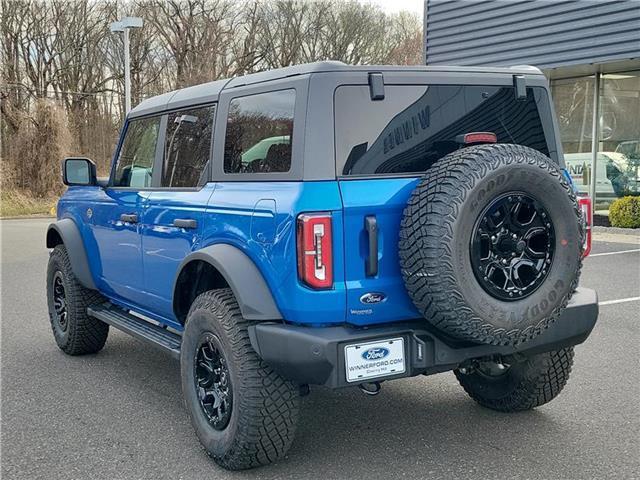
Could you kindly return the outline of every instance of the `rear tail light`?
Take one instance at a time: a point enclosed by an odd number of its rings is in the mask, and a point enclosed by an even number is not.
[[[483,143],[497,143],[497,137],[495,133],[489,132],[470,132],[472,133],[467,133],[462,136],[462,143],[466,145],[472,144]]]
[[[583,245],[583,258],[587,256],[591,252],[592,236],[592,202],[590,197],[586,196],[582,196],[578,198],[578,204],[580,208],[582,214],[584,225],[585,231],[585,235]]]
[[[301,281],[310,287],[316,289],[328,289],[333,287],[333,274],[332,265],[333,261],[332,242],[331,213],[316,213],[314,214],[302,214],[297,217],[297,252],[298,274]]]

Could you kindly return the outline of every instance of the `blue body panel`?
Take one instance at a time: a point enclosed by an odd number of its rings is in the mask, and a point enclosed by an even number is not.
[[[58,218],[73,218],[81,231],[94,281],[99,290],[111,299],[137,304],[145,301],[144,288],[144,274],[141,253],[140,225],[122,222],[119,217],[123,214],[141,214],[145,205],[148,192],[141,192],[133,190],[111,189],[104,189],[97,187],[71,187],[61,199],[58,206]]]
[[[81,231],[94,280],[99,290],[113,302],[177,329],[182,329],[174,314],[172,304],[174,282],[181,262],[190,253],[211,245],[222,243],[237,247],[254,262],[263,276],[285,320],[292,323],[319,326],[345,323],[347,316],[342,200],[338,181],[320,181],[316,182],[233,182],[209,183],[199,190],[136,190],[92,187],[70,188],[60,201],[58,207],[58,218],[73,218]],[[316,291],[304,286],[298,279],[296,253],[296,218],[301,212],[331,212],[333,233],[334,289]],[[175,219],[194,219],[198,228],[188,229],[174,227]],[[139,224],[128,224],[119,220],[122,213],[138,215]],[[364,324],[361,318],[356,318],[356,324]]]
[[[344,227],[345,276],[347,291],[347,323],[358,325],[367,325],[414,319],[420,316],[407,294],[401,275],[398,254],[398,243],[401,218],[409,196],[418,182],[418,178],[381,178],[364,180],[344,180],[339,183],[344,207]],[[365,228],[365,216],[375,215],[378,228],[378,274],[374,277],[366,277],[365,262],[368,256],[368,240]],[[385,301],[372,304],[364,304],[360,299],[365,293],[382,293]]]
[[[181,262],[191,252],[201,248],[201,240],[205,222],[205,213],[209,199],[216,188],[214,183],[210,183],[197,191],[163,190],[151,191],[148,197],[148,201],[143,213],[141,224],[142,260],[145,278],[144,287],[146,298],[144,306],[152,313],[174,321],[172,297],[175,277]],[[175,219],[194,220],[198,223],[196,229],[187,229],[174,226]]]
[[[342,206],[337,182],[227,182],[218,184],[207,209],[205,228],[202,234],[202,246],[218,243],[226,243],[237,247],[251,258],[263,275],[284,318],[289,322],[316,325],[343,323],[345,319],[345,294],[342,246]],[[334,290],[314,291],[305,287],[298,281],[296,253],[296,218],[299,213],[313,211],[331,211],[333,216],[334,268]]]

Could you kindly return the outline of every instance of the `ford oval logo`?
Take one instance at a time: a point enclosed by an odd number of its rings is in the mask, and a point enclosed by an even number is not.
[[[368,361],[379,360],[384,358],[390,354],[389,349],[382,347],[373,347],[375,348],[370,348],[361,354],[362,358]]]
[[[364,304],[375,304],[380,303],[386,300],[386,296],[382,293],[376,292],[370,292],[365,294],[360,297],[360,302]]]

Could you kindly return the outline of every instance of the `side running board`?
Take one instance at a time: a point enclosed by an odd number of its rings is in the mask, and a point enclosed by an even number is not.
[[[177,359],[180,356],[181,336],[133,315],[122,309],[106,302],[105,304],[88,307],[87,314],[141,340],[148,342],[168,352]]]

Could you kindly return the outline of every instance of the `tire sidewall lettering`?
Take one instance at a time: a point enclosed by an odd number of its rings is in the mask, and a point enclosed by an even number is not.
[[[490,179],[485,187],[480,189],[478,193],[475,196],[475,200],[471,204],[471,209],[475,211],[480,208],[484,208],[484,206],[491,197],[492,192],[498,187],[500,187],[506,183],[509,179],[511,175],[504,173],[499,175],[495,178]]]

